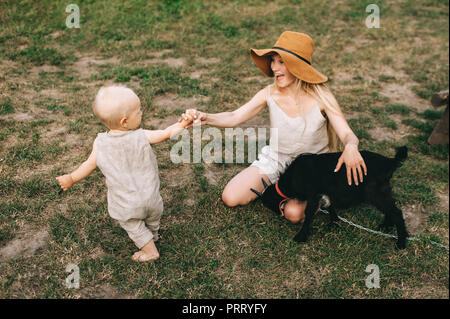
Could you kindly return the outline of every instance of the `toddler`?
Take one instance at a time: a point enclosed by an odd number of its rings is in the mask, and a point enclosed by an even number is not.
[[[160,220],[163,210],[163,203],[159,190],[160,183],[156,158],[150,144],[162,142],[177,134],[193,121],[189,115],[183,115],[182,121],[176,123],[163,130],[144,130],[139,128],[142,117],[141,105],[138,97],[131,89],[120,86],[101,87],[97,94],[94,104],[94,113],[108,128],[109,132],[99,133],[93,144],[93,148],[89,157],[81,166],[71,173],[56,178],[64,191],[68,190],[72,185],[86,177],[98,166],[105,176],[108,189],[108,211],[111,217],[118,221],[122,227],[140,250],[132,256],[132,261],[143,262],[159,259],[159,253],[154,242],[158,240],[158,232],[160,225]]]

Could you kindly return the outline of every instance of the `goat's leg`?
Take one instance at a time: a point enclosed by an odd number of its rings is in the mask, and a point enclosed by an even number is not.
[[[305,220],[303,224],[302,229],[295,235],[294,240],[298,242],[306,242],[310,233],[311,225],[312,225],[312,221],[316,211],[320,208],[319,207],[320,196],[315,196],[314,198],[310,199],[307,200],[307,205],[305,211]]]
[[[329,212],[329,222],[326,226],[327,231],[331,231],[337,228],[339,219],[334,208],[334,206],[330,205],[332,206],[327,207],[327,211]]]
[[[333,205],[332,205],[327,208],[327,209],[330,215],[330,219],[332,223],[338,222],[339,220],[338,216]]]
[[[395,206],[395,203],[392,208],[392,213],[393,221],[396,227],[397,231],[398,240],[397,241],[396,246],[398,249],[402,249],[406,248],[406,242],[407,238],[409,235],[406,229],[405,223],[402,212],[399,208]]]
[[[388,232],[391,230],[394,225],[394,224],[390,217],[392,215],[388,214],[385,214],[383,222],[379,225],[379,229]]]
[[[392,197],[386,197],[375,205],[376,207],[382,211],[385,215],[385,221],[392,222],[392,224],[396,226],[397,233],[398,239],[396,245],[397,249],[404,249],[406,246],[406,240],[409,235],[406,228],[403,216],[402,211],[396,206]]]

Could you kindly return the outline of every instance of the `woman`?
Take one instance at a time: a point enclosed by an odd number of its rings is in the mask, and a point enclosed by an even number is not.
[[[186,111],[186,115],[193,116],[197,124],[219,127],[235,127],[255,116],[268,106],[270,114],[271,128],[277,128],[279,138],[271,135],[269,145],[264,147],[255,162],[231,179],[223,191],[222,198],[226,206],[246,205],[257,197],[249,188],[259,191],[263,190],[261,179],[274,183],[293,159],[302,153],[317,153],[334,152],[344,150],[336,166],[335,173],[345,164],[347,171],[348,182],[350,186],[353,178],[356,185],[363,180],[363,175],[367,175],[367,169],[363,159],[358,150],[359,141],[347,123],[335,98],[326,85],[327,77],[311,67],[311,58],[314,48],[313,40],[306,34],[289,31],[284,31],[272,48],[260,50],[251,49],[251,57],[259,68],[268,76],[275,76],[275,82],[258,92],[249,102],[232,112],[209,114],[191,109]],[[294,223],[303,221],[306,203],[291,199],[284,206],[284,217]]]

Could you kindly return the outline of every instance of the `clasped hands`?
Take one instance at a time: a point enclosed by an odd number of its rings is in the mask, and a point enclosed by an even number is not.
[[[178,121],[179,122],[183,121],[184,120],[192,119],[192,122],[188,125],[185,127],[188,128],[194,126],[196,126],[205,125],[206,123],[207,114],[203,112],[199,111],[195,109],[187,109],[184,114],[181,115]]]

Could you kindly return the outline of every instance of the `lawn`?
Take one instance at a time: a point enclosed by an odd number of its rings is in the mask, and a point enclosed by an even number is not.
[[[449,87],[449,1],[437,0],[376,1],[380,11],[380,28],[366,28],[366,7],[374,1],[288,1],[199,1],[195,0],[151,1],[77,1],[80,11],[80,28],[66,28],[66,1],[0,1],[0,298],[449,298],[449,252],[428,242],[449,243],[449,145],[430,146],[427,139],[445,109],[431,107],[430,99],[433,94]],[[152,146],[157,155],[165,210],[161,222],[161,238],[157,245],[162,257],[154,263],[138,264],[129,259],[136,248],[122,228],[108,216],[105,179],[99,170],[66,192],[60,192],[55,177],[73,170],[88,157],[96,134],[106,130],[92,113],[92,102],[100,86],[115,83],[131,87],[141,99],[144,115],[142,127],[148,129],[164,128],[175,122],[185,109],[194,107],[206,112],[233,111],[273,80],[264,77],[250,58],[249,48],[270,48],[285,29],[310,34],[315,43],[314,66],[329,77],[329,85],[360,142],[359,148],[393,156],[395,147],[405,145],[409,148],[409,159],[396,172],[391,182],[397,203],[402,210],[411,235],[421,238],[400,251],[395,249],[393,240],[365,232],[342,222],[333,228],[323,214],[314,220],[312,235],[307,243],[299,244],[291,240],[300,227],[276,216],[256,201],[244,207],[228,208],[221,202],[221,193],[226,183],[249,163],[172,163],[169,153],[176,140]],[[337,213],[353,222],[375,230],[383,218],[373,207],[362,206]],[[80,271],[80,289],[68,289],[65,284],[68,264],[76,264]],[[380,271],[380,288],[366,288],[366,266],[376,264]],[[242,127],[269,127],[269,116],[267,110]]]

